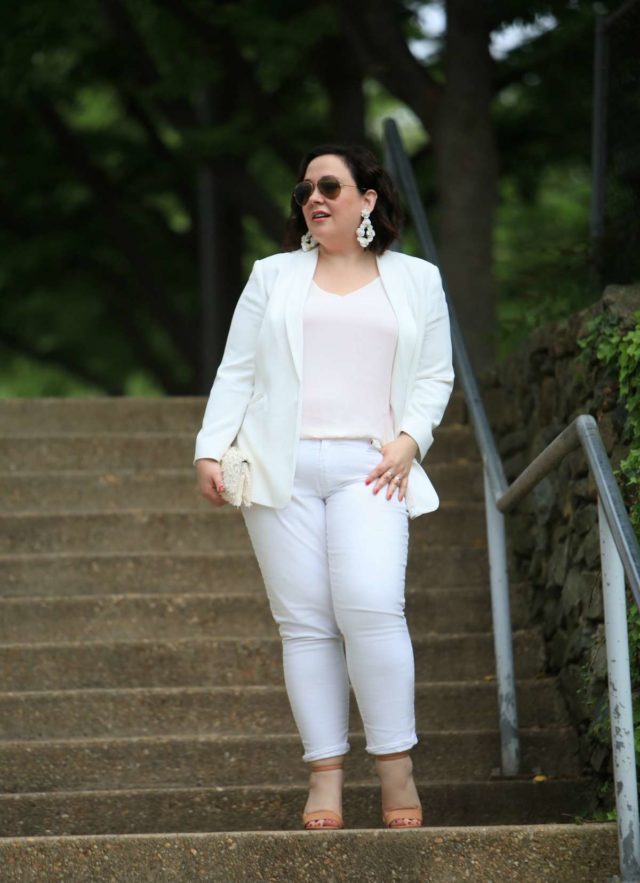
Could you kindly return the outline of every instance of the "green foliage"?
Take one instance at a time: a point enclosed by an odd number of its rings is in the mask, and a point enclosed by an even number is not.
[[[620,401],[624,407],[626,414],[623,432],[630,444],[630,453],[620,463],[616,473],[622,484],[630,511],[630,516],[636,532],[640,536],[640,328],[640,309],[633,314],[634,326],[621,333],[619,320],[610,313],[601,313],[587,322],[586,332],[578,341],[578,345],[583,351],[582,356],[591,352],[600,363],[615,377],[618,387]]]
[[[43,365],[43,390],[66,396],[71,388],[120,393],[141,385],[175,394],[192,392],[198,366],[197,330],[201,296],[198,182],[205,162],[222,184],[216,194],[216,231],[211,244],[225,320],[252,261],[279,246],[297,159],[309,146],[326,140],[348,140],[358,131],[380,152],[382,116],[396,117],[413,162],[422,199],[437,234],[439,186],[432,140],[423,123],[432,98],[420,92],[420,80],[399,83],[384,52],[371,61],[358,42],[367,42],[364,21],[356,36],[343,24],[344,5],[332,0],[303,5],[290,0],[241,0],[216,4],[203,0],[100,2],[96,0],[20,0],[4,10],[0,88],[3,107],[0,164],[0,356],[3,390],[38,389],[32,380]],[[491,109],[500,166],[501,196],[495,230],[502,354],[539,324],[569,314],[597,297],[587,276],[593,8],[586,0],[570,3],[490,3],[494,29],[535,20],[538,11],[551,10],[559,26],[494,61],[495,87]],[[394,2],[388,38],[390,48],[425,37],[418,3]],[[425,66],[425,80],[446,87],[443,37],[437,37]],[[635,164],[619,162],[609,184],[631,194]],[[630,195],[615,215],[625,236],[635,202]],[[413,230],[408,230],[403,245],[410,253],[419,253]],[[635,64],[634,43],[615,56]],[[618,106],[636,107],[620,84]],[[458,132],[474,150],[472,132]],[[205,93],[210,100],[207,114],[200,104]],[[33,363],[26,382],[23,361]],[[610,248],[621,255],[619,239]]]
[[[494,237],[495,271],[500,297],[498,305],[499,339],[499,357],[503,358],[530,335],[532,330],[546,323],[557,321],[597,300],[601,293],[592,280],[589,262],[589,184],[588,169],[582,165],[569,168],[548,164],[540,174],[535,201],[522,193],[513,176],[506,177],[500,184],[500,203],[497,211]]]

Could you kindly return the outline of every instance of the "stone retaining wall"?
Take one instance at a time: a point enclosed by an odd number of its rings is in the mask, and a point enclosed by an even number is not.
[[[582,448],[573,452],[506,517],[510,579],[528,581],[527,602],[532,622],[542,625],[546,644],[548,673],[558,674],[570,713],[579,733],[585,772],[601,774],[603,783],[612,781],[611,737],[607,703],[606,661],[596,492]],[[625,330],[634,326],[632,313],[640,308],[640,286],[611,286],[598,302],[564,320],[537,328],[525,343],[495,368],[478,377],[481,390],[509,483],[579,414],[590,413],[596,418],[614,471],[629,452],[629,440],[622,436],[626,413],[618,398],[616,378],[608,376],[592,351],[584,362],[576,339],[586,333],[587,320],[603,311],[611,313]],[[613,807],[614,797],[603,793],[602,807]],[[628,604],[632,595],[627,588]]]

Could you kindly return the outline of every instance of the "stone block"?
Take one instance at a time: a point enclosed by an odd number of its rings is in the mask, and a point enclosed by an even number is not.
[[[607,660],[604,633],[604,624],[599,624],[594,635],[591,650],[589,662],[592,675],[594,679],[605,682],[607,681]]]
[[[584,609],[584,614],[588,619],[602,622],[604,618],[603,593],[601,576],[599,573],[585,572],[585,578],[587,578],[591,586],[589,600]]]
[[[576,722],[589,718],[590,714],[590,707],[588,703],[588,698],[585,694],[585,687],[580,666],[570,663],[564,667],[559,678],[562,692],[566,702],[572,720]]]
[[[544,377],[540,386],[538,398],[538,418],[541,423],[547,424],[553,420],[556,413],[556,393],[558,386],[555,378],[551,377]]]
[[[527,431],[523,429],[517,429],[503,435],[498,441],[498,449],[503,457],[513,453],[522,451],[526,446],[529,435]]]
[[[482,398],[490,425],[498,437],[503,433],[508,431],[513,427],[515,420],[514,409],[509,402],[510,397],[504,388],[497,388],[491,388],[482,394]]]
[[[585,454],[581,447],[566,455],[565,460],[567,462],[570,476],[572,480],[578,478],[587,476],[589,469]]]
[[[559,359],[565,356],[574,354],[576,349],[575,339],[569,321],[566,319],[556,323],[551,345],[551,351],[555,358]]]
[[[614,415],[610,412],[599,414],[597,419],[598,427],[604,445],[608,455],[610,456],[616,443],[618,437],[618,433],[614,423]]]
[[[535,550],[532,555],[526,573],[527,577],[535,584],[544,584],[546,579],[547,559],[545,555],[539,550]]]
[[[566,651],[566,661],[580,662],[588,656],[592,647],[594,628],[581,621],[570,633]]]
[[[548,568],[548,582],[561,587],[565,582],[566,577],[569,564],[569,543],[561,541],[554,544],[549,561]]]
[[[571,484],[571,495],[575,505],[575,501],[587,501],[595,504],[597,500],[597,492],[596,485],[590,470],[586,477],[577,479]]]
[[[537,516],[537,520],[538,524],[546,524],[549,520],[557,504],[556,482],[554,481],[552,476],[546,475],[532,490],[530,496],[534,503]]]
[[[505,458],[503,462],[503,467],[507,481],[511,484],[520,474],[528,464],[528,460],[526,456],[522,451],[510,457]]]
[[[560,602],[560,589],[553,589],[551,590],[546,590],[543,601],[543,629],[545,637],[549,637],[561,627],[564,617],[562,605]]]
[[[593,505],[584,505],[576,511],[571,522],[571,527],[573,531],[579,535],[585,534],[591,529],[593,525],[597,523],[597,507]]]
[[[620,319],[623,328],[629,328],[634,327],[635,323],[633,315],[635,311],[640,310],[640,284],[626,285],[611,284],[606,287],[602,297],[602,301],[603,307],[614,316]]]
[[[526,527],[518,531],[511,531],[511,546],[515,553],[521,557],[528,556],[535,549],[535,540],[533,530]]]
[[[562,588],[562,593],[561,597],[563,610],[568,623],[571,620],[576,621],[581,610],[585,603],[587,603],[590,595],[590,586],[587,580],[583,579],[583,572],[575,569],[571,569]]]
[[[562,669],[564,664],[565,650],[567,642],[567,637],[566,632],[562,629],[558,629],[553,636],[547,645],[548,651],[548,658],[549,664],[554,670]]]
[[[584,537],[576,543],[571,556],[571,564],[576,565],[582,563],[585,559],[585,541]]]
[[[601,557],[600,546],[599,527],[596,522],[584,537],[584,564],[587,569],[592,570],[600,567]]]

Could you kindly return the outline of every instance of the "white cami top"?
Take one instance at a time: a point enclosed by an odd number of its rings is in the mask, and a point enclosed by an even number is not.
[[[366,285],[343,296],[323,290],[313,280],[305,305],[303,319],[303,365],[301,438],[379,438],[383,444],[394,438],[390,399],[392,370],[398,335],[397,319],[379,277]]]

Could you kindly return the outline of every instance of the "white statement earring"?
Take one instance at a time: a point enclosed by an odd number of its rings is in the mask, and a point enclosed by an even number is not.
[[[370,212],[364,208],[361,212],[362,221],[356,232],[357,239],[362,248],[366,248],[372,241],[375,236],[375,231],[371,221],[370,220]]]
[[[301,237],[301,246],[302,250],[306,252],[309,251],[318,245],[317,241],[309,230]]]

